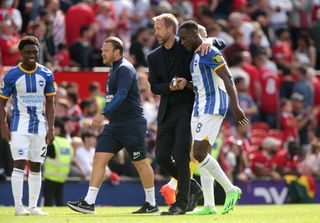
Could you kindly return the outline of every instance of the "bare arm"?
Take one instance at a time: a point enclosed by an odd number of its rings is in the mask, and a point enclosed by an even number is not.
[[[215,11],[219,4],[219,1],[217,0],[212,0],[210,5],[209,8],[211,12],[215,12]]]
[[[54,101],[55,97],[53,96],[46,96],[46,103],[45,107],[46,117],[47,121],[48,129],[46,136],[46,142],[48,145],[52,143],[54,139],[55,135],[54,134],[54,128],[55,110]]]
[[[8,99],[0,98],[0,125],[2,132],[2,138],[7,142],[9,142],[11,139],[11,137],[8,125],[7,126],[6,117],[7,115],[5,107]]]
[[[227,66],[225,65],[220,67],[215,71],[217,74],[223,81],[225,85],[226,90],[230,98],[231,103],[237,123],[241,124],[242,125],[246,125],[248,124],[248,120],[244,113],[240,107],[239,105],[238,98],[233,79],[231,74]]]

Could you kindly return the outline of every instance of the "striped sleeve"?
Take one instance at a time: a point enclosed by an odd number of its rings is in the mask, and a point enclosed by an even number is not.
[[[54,76],[52,72],[48,73],[50,74],[46,74],[46,84],[44,92],[46,96],[52,96],[56,94],[57,85],[54,79]]]
[[[206,55],[205,55],[203,59],[203,63],[204,63],[208,66],[213,70],[215,71],[226,64],[225,60],[222,55],[220,51],[217,48],[213,47],[212,47],[210,52]]]
[[[1,81],[0,93],[0,97],[4,99],[8,99],[12,94],[12,93],[14,86],[14,81],[12,77],[10,70],[5,76],[2,82]]]

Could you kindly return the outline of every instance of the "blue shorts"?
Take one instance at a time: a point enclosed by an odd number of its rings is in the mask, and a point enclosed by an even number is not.
[[[98,138],[95,152],[106,152],[115,154],[121,150],[122,148],[126,149],[130,156],[132,161],[137,161],[145,159],[146,157],[145,138],[147,129],[146,122],[142,122],[144,123],[139,123],[131,125],[125,126],[113,126],[105,125],[104,129]]]

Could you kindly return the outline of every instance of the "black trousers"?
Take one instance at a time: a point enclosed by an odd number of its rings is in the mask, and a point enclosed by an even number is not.
[[[63,196],[64,188],[64,183],[61,183],[55,182],[45,179],[43,185],[44,204],[44,206],[54,206],[54,204],[57,206],[64,206]]]
[[[188,204],[188,200],[190,184],[190,169],[189,165],[190,159],[189,155],[191,147],[191,143],[192,139],[191,134],[191,125],[190,123],[193,104],[182,104],[184,105],[170,106],[167,110],[164,118],[158,125],[156,147],[156,159],[159,166],[165,170],[179,182],[177,187],[178,191],[176,198],[176,204],[181,208],[186,208]]]

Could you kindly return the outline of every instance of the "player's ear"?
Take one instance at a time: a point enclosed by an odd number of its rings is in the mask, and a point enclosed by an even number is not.
[[[114,51],[114,53],[117,52],[117,54],[121,55],[120,54],[120,49],[114,49],[113,53]]]

